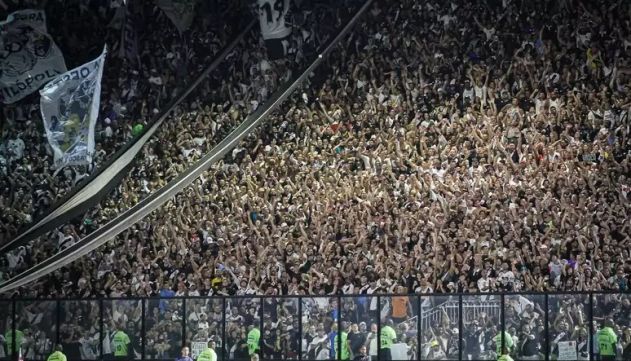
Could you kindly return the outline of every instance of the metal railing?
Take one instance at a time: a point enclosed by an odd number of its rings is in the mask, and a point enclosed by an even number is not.
[[[618,335],[618,344],[614,347],[620,360],[631,359],[624,351],[631,349],[631,293],[507,293],[503,294],[469,294],[293,296],[267,297],[262,296],[77,299],[0,299],[0,359],[46,360],[55,344],[61,344],[69,361],[121,359],[126,347],[126,360],[174,360],[179,356],[181,347],[189,345],[195,357],[211,339],[215,341],[219,360],[246,360],[250,358],[246,342],[250,329],[260,330],[259,355],[262,360],[319,360],[354,359],[362,354],[364,345],[366,355],[374,361],[387,360],[496,360],[502,344],[515,360],[598,360],[600,351],[595,337],[607,320],[613,321],[613,331]],[[121,331],[129,337],[129,344],[122,345],[113,337]],[[389,324],[397,336],[391,340],[389,331],[384,331]],[[342,330],[342,337],[336,337],[338,330]]]

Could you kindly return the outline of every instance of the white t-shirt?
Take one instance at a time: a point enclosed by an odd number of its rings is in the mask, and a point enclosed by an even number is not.
[[[540,115],[542,112],[547,102],[547,100],[542,100],[537,98],[535,101],[535,110],[537,115]]]
[[[499,273],[499,277],[498,277],[502,283],[507,284],[513,283],[515,279],[515,277],[512,271],[510,270],[507,271]]]
[[[485,86],[480,87],[476,86],[474,86],[474,89],[476,97],[480,99],[484,102],[486,101],[487,87]]]
[[[550,100],[549,99],[549,104],[550,108],[554,107],[557,111],[560,110],[561,103],[560,99],[556,98],[558,99]]]
[[[480,292],[487,292],[489,289],[489,279],[487,278],[481,278],[477,281],[477,285]]]

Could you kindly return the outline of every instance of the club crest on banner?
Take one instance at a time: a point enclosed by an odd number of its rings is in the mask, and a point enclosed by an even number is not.
[[[55,163],[55,168],[59,169],[64,166],[71,165],[89,164],[94,150],[94,129],[99,110],[101,82],[106,51],[104,50],[101,56],[95,60],[65,73],[59,76],[45,86],[41,91],[40,106],[48,140],[53,150]]]
[[[77,143],[82,144],[87,144],[88,129],[80,126],[89,114],[94,93],[96,87],[93,80],[89,82],[81,82],[73,93],[65,93],[60,98],[58,106],[58,116],[52,116],[51,132],[61,135],[59,143],[60,148],[63,152],[67,152],[73,144]],[[67,119],[61,122],[60,119]]]
[[[0,23],[0,101],[9,104],[19,100],[36,90],[43,84],[58,75],[66,71],[65,63],[62,54],[52,39],[47,33],[45,16],[43,11],[35,10],[22,10],[9,15],[6,21]]]

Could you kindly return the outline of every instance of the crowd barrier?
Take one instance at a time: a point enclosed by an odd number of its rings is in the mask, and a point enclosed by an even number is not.
[[[321,360],[352,359],[360,353],[354,345],[349,354],[336,355],[335,348],[341,346],[342,339],[355,340],[354,336],[335,337],[336,330],[354,328],[367,339],[367,352],[373,361],[387,358],[376,351],[383,341],[381,330],[390,323],[398,336],[392,344],[390,355],[392,360],[497,360],[495,336],[499,335],[505,345],[510,336],[514,344],[512,355],[514,360],[598,360],[597,333],[607,319],[614,319],[614,330],[623,345],[626,333],[631,334],[631,293],[509,293],[504,294],[444,294],[410,295],[298,296],[266,297],[260,296],[72,299],[5,299],[0,301],[0,359],[46,360],[56,343],[62,345],[69,361],[114,359],[115,345],[113,338],[120,330],[129,336],[128,360],[175,360],[180,355],[181,347],[189,346],[195,357],[211,338],[217,343],[218,360],[249,360],[245,342],[250,330],[257,327],[261,332],[261,360]],[[537,345],[537,355],[528,354],[525,343],[530,337]],[[618,360],[631,360],[619,346]]]

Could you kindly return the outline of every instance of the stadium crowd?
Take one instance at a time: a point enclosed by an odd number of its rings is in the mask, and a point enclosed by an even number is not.
[[[519,14],[538,13],[538,1],[519,11],[515,2],[488,8],[454,2],[449,6],[404,2],[401,6],[373,7],[362,24],[329,59],[330,75],[317,90],[295,95],[265,126],[171,202],[103,249],[76,263],[78,271],[57,277],[76,285],[81,278],[89,289],[84,295],[154,294],[164,286],[186,294],[194,284],[199,294],[235,294],[358,293],[368,289],[390,291],[401,285],[414,292],[628,289],[629,253],[628,193],[629,95],[626,23],[614,14],[628,14],[628,5],[621,3],[602,9],[559,5],[554,20],[573,13],[577,23],[566,17],[557,28],[532,14],[526,29],[515,29]],[[236,53],[222,92],[202,93],[174,113],[181,122],[168,122],[162,132],[149,145],[141,163],[113,196],[83,219],[93,221],[66,226],[56,241],[23,252],[20,261],[37,260],[48,244],[63,248],[63,239],[75,240],[126,208],[182,171],[186,165],[206,152],[290,74],[277,71],[277,63],[255,60],[264,49],[257,48],[255,54]],[[615,32],[581,34],[582,24],[604,17]],[[472,9],[479,13],[471,23],[454,19]],[[15,253],[9,256],[11,269],[20,268]],[[39,194],[17,189],[13,200],[19,204],[20,194]],[[400,38],[407,29],[424,36]],[[58,285],[48,284],[47,290],[65,293]],[[262,85],[249,87],[241,82],[249,79]],[[221,95],[228,95],[225,104],[217,104]],[[30,182],[16,183],[18,188],[28,188]]]
[[[303,87],[246,140],[177,197],[102,248],[19,293],[23,296],[60,297],[303,295],[323,296],[357,294],[457,293],[519,291],[628,291],[631,271],[629,207],[631,79],[631,4],[624,1],[405,1],[378,1]],[[227,60],[221,79],[210,80],[181,106],[150,143],[134,170],[101,206],[53,235],[7,256],[2,272],[4,280],[87,234],[172,179],[205,153],[311,59],[298,51],[282,62],[267,61],[255,34]],[[12,115],[19,126],[31,127],[20,135],[6,128],[4,138],[26,157],[6,157],[5,179],[13,179],[2,192],[2,228],[10,235],[88,171],[74,168],[53,178],[46,165],[44,139],[37,133],[34,109]],[[335,353],[330,334],[336,331],[331,302],[303,304],[303,340],[296,337],[297,305],[281,303],[270,316],[251,303],[231,307],[225,348],[233,355],[243,352],[247,333],[262,313],[264,352],[297,352],[297,342],[312,357],[323,360]],[[180,76],[138,73],[137,78],[110,74],[108,88],[124,91],[104,94],[100,150],[105,158],[131,138],[131,126],[146,119],[179,89]],[[201,300],[188,315],[174,315],[177,301],[152,307],[150,354],[177,356],[179,343],[168,336],[184,316],[192,323],[189,341],[219,335],[218,304]],[[458,319],[443,307],[416,344],[416,331],[405,320],[418,315],[408,311],[395,325],[397,339],[430,360],[458,354]],[[534,359],[543,351],[542,301],[517,302],[509,318],[516,354]],[[342,312],[342,331],[362,335],[351,342],[351,355],[377,354],[374,333],[379,312],[392,313],[360,298],[341,305],[356,312]],[[555,298],[550,309],[562,311],[552,322],[551,352],[558,352],[558,342],[576,340],[585,356],[587,324],[584,298]],[[465,317],[464,349],[472,358],[493,351],[498,322],[493,310]],[[327,39],[314,36],[339,29],[346,16],[338,9],[330,23],[319,12],[305,13],[304,26],[333,27],[295,33],[294,50],[321,44]],[[183,49],[155,51],[165,35],[148,25],[144,63],[174,75]],[[631,307],[629,297],[605,298],[598,322],[613,317],[619,335],[631,336]],[[139,332],[137,302],[108,312],[108,329],[132,328]],[[47,190],[23,180],[39,178],[55,185]],[[126,100],[130,78],[138,81],[136,96]],[[628,349],[631,338],[620,338],[620,349]],[[77,312],[96,317],[92,306]],[[191,63],[203,65],[211,53]]]

